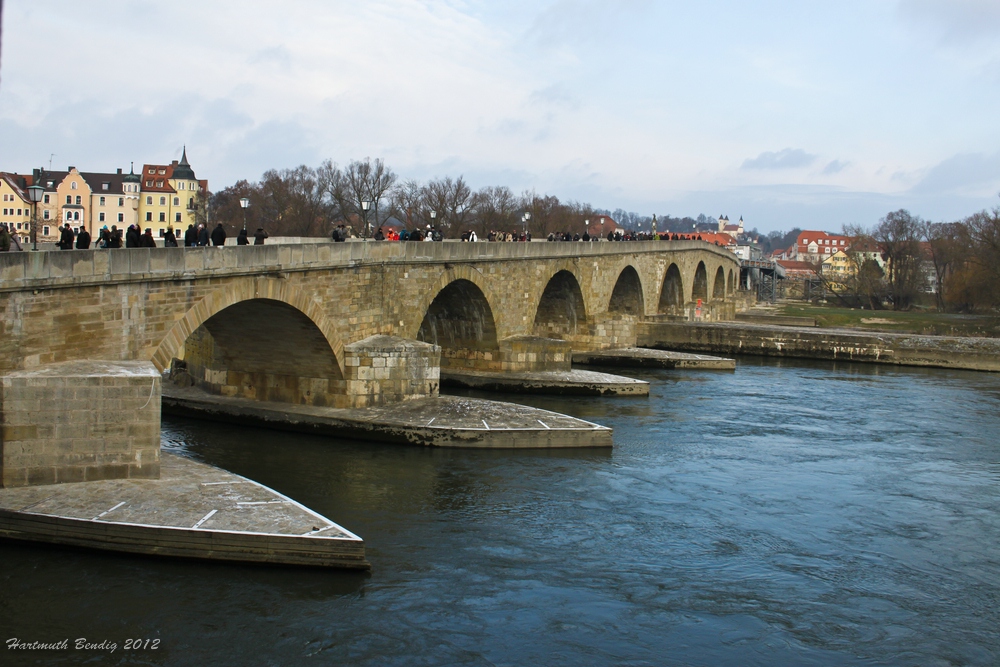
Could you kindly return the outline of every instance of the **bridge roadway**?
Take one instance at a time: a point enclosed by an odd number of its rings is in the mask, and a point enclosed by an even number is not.
[[[707,318],[730,309],[739,274],[739,260],[726,250],[700,241],[606,243],[351,243],[0,253],[0,375],[67,360],[150,361],[161,371],[169,369],[173,359],[186,359],[194,384],[223,395],[333,407],[360,407],[437,391],[436,375],[412,360],[446,369],[525,371],[569,367],[573,352],[635,345],[637,322],[651,316],[682,313],[700,299]],[[377,353],[364,349],[366,340],[376,340]],[[410,364],[404,378],[392,368]]]

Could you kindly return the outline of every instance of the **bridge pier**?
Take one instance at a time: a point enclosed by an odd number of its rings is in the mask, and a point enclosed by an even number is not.
[[[160,471],[160,374],[150,362],[75,361],[55,364],[7,374],[0,382],[0,486],[11,487],[125,478],[158,479]]]

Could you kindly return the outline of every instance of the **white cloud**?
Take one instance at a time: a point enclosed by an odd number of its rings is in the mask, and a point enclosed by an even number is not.
[[[803,149],[795,149],[787,148],[776,152],[763,152],[755,158],[747,158],[742,164],[741,169],[790,169],[810,166],[818,156],[806,153]]]

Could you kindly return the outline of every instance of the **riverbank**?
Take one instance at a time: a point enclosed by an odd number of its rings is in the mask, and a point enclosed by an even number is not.
[[[638,346],[698,353],[732,355],[741,354],[851,361],[908,366],[920,366],[1000,372],[1000,338],[951,337],[855,331],[838,329],[794,327],[736,322],[710,323],[643,322],[638,327]]]

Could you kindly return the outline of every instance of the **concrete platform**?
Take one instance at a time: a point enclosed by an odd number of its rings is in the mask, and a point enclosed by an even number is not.
[[[675,369],[735,370],[735,359],[706,355],[633,347],[632,348],[612,349],[589,352],[578,352],[573,354],[573,363],[583,365]]]
[[[362,539],[317,513],[263,485],[221,469],[162,451],[160,479],[121,479],[0,489],[0,537],[140,554],[257,563],[286,564],[370,570]]]
[[[441,369],[441,380],[443,384],[492,391],[515,393],[521,392],[566,395],[604,395],[649,396],[649,386],[647,382],[621,376],[591,371],[575,370],[557,371],[507,372],[459,371],[448,369]]]
[[[166,382],[163,389],[162,410],[166,413],[287,430],[365,440],[445,447],[488,448],[541,448],[612,447],[612,429],[562,414],[515,404],[469,398],[446,396],[413,400],[387,406],[358,409],[340,409],[281,403],[272,403],[214,395],[195,388],[181,388]]]

